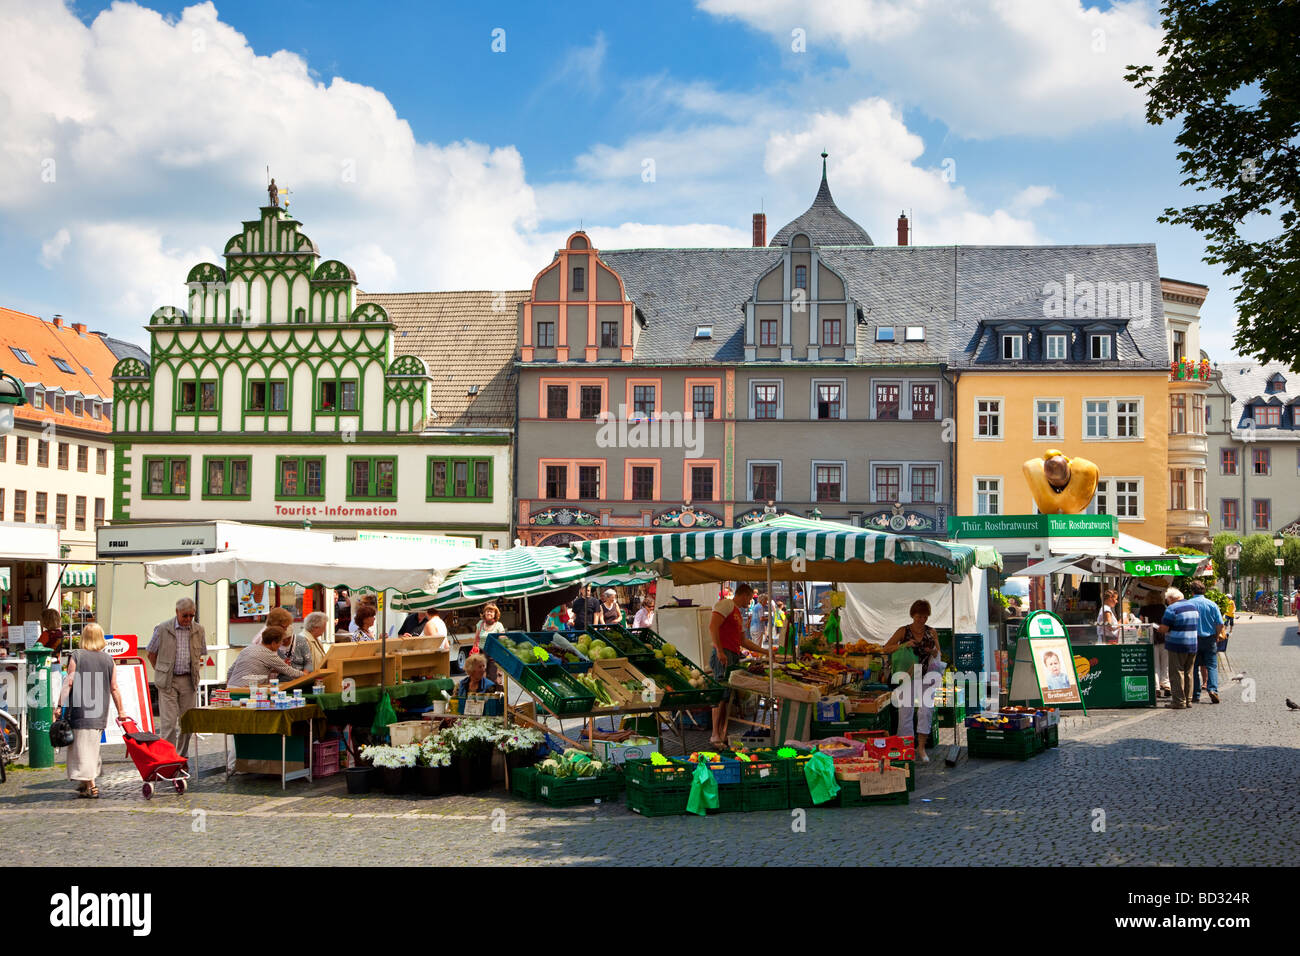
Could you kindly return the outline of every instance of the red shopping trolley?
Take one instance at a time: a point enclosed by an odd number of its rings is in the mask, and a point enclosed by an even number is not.
[[[129,718],[123,718],[120,722],[124,731],[124,738],[127,751],[143,779],[142,792],[146,799],[152,799],[156,783],[171,782],[177,794],[184,793],[190,776],[188,770],[188,759],[180,754],[171,743],[156,734],[140,732],[135,722]]]

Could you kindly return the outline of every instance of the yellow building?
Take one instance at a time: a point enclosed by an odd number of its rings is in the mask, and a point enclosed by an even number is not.
[[[1134,245],[958,248],[955,265],[957,315],[950,372],[955,379],[955,498],[958,515],[1033,514],[1036,506],[1022,472],[1023,463],[1053,448],[1094,461],[1102,476],[1087,513],[1115,515],[1119,531],[1162,547],[1166,544],[1170,487],[1170,381],[1166,314],[1154,245]]]
[[[956,381],[957,410],[956,499],[959,514],[1032,514],[1036,509],[1022,470],[1023,462],[1052,448],[1093,461],[1101,471],[1098,491],[1087,513],[1116,514],[1120,531],[1161,546],[1165,543],[1168,502],[1169,384],[1167,369],[1153,372],[1077,371],[961,372]]]

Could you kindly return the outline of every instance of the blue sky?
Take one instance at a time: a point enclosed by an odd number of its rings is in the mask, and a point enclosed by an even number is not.
[[[1140,98],[1121,78],[1128,62],[1152,62],[1160,39],[1154,2],[1082,3],[1078,0],[826,0],[717,0],[655,4],[389,4],[368,8],[343,3],[63,4],[46,0],[0,9],[0,113],[9,147],[0,152],[0,281],[4,305],[48,316],[56,312],[140,343],[152,308],[178,301],[188,266],[217,256],[226,239],[262,204],[265,166],[293,190],[293,209],[324,254],[352,264],[364,289],[522,288],[580,222],[600,247],[748,244],[750,213],[765,209],[771,233],[812,201],[826,147],[836,201],[881,243],[892,243],[898,210],[911,210],[919,244],[1157,242],[1162,275],[1210,285],[1201,342],[1214,359],[1229,359],[1234,315],[1227,280],[1204,262],[1200,236],[1154,222],[1163,207],[1183,203],[1171,127],[1147,127]],[[505,52],[492,52],[493,29],[505,30]]]

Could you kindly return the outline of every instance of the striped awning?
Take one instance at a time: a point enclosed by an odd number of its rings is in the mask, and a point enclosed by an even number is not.
[[[62,574],[61,583],[62,587],[67,589],[94,588],[96,581],[96,571],[94,565],[69,565]]]
[[[786,580],[936,582],[961,580],[977,564],[1001,563],[996,554],[979,556],[973,547],[855,527],[826,521],[781,514],[739,529],[707,530],[588,540],[569,545],[579,558],[593,565],[639,563],[664,565],[676,584],[757,578],[766,572],[765,561],[772,558],[772,578]]]
[[[435,593],[408,594],[394,602],[395,609],[410,611],[433,607],[447,609],[471,606],[499,598],[526,596],[554,591],[581,581],[592,573],[592,567],[577,558],[566,548],[542,545],[538,546],[520,546],[493,553],[474,561],[447,577]]]

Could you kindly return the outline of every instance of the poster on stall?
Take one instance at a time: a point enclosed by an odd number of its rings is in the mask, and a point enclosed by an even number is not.
[[[1045,706],[1077,705],[1088,711],[1082,699],[1074,655],[1064,626],[1057,616],[1048,611],[1036,611],[1022,623],[1016,649],[1008,698],[1013,702],[1040,702]]]
[[[242,580],[235,583],[239,617],[259,619],[265,617],[273,607],[275,599],[275,586],[273,582],[254,582]]]
[[[155,732],[148,681],[143,662],[135,661],[124,661],[116,665],[116,677],[123,704],[124,716],[133,720],[141,732]],[[109,717],[101,742],[113,744],[123,743],[123,730],[117,723],[118,711],[111,697],[108,703]]]

